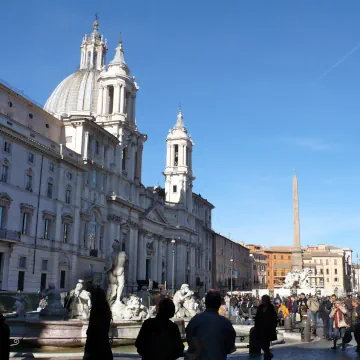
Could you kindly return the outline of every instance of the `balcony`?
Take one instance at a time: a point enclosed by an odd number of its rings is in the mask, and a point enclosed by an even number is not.
[[[20,242],[21,238],[21,233],[17,231],[0,228],[0,240],[6,240],[14,242]]]

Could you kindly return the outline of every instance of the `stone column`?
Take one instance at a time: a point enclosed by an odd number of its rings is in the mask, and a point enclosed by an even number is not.
[[[166,162],[166,166],[169,167],[171,166],[171,148],[170,144],[167,144],[167,149]]]
[[[135,120],[135,115],[136,105],[135,107],[136,97],[134,93],[132,96],[132,105],[131,118],[132,116],[131,121],[135,122],[136,118]]]
[[[125,111],[124,107],[125,105],[125,84],[121,84],[120,95],[120,113],[124,113]]]
[[[89,137],[89,133],[87,130],[84,134],[84,138],[83,153],[83,158],[86,159],[88,158],[88,151]]]
[[[114,101],[113,113],[119,113],[120,111],[120,84],[116,83],[114,87],[114,97],[113,101]]]
[[[132,291],[133,291],[137,284],[136,282],[137,278],[137,255],[138,235],[138,231],[134,224],[130,227],[129,252],[128,250],[129,258],[129,285],[132,289]]]
[[[141,280],[145,280],[146,272],[146,255],[145,236],[144,231],[140,230],[139,229],[138,249],[138,279]]]
[[[173,264],[172,257],[172,248],[171,239],[167,239],[166,246],[166,261],[167,269],[166,273],[167,287],[169,289],[171,289],[172,285],[172,262]]]
[[[60,285],[59,279],[60,281],[59,272],[60,272],[59,265],[59,257],[60,253],[56,251],[57,252],[53,252],[52,261],[51,261],[53,266],[52,267],[53,277],[53,281],[52,281],[55,285],[56,288],[59,289]],[[71,274],[65,274],[68,276]]]
[[[158,282],[158,258],[159,246],[159,242],[156,236],[154,236],[153,243],[154,253],[152,254],[151,265],[152,271],[151,275],[151,279],[157,282]]]
[[[103,88],[102,84],[99,88],[98,100],[97,109],[98,114],[101,115],[103,112]]]
[[[162,254],[163,246],[162,239],[160,236],[157,241],[158,243],[157,261],[157,269],[158,278],[157,280],[159,284],[161,284],[162,278],[162,259],[163,261]]]
[[[77,273],[77,266],[78,256],[75,254],[72,255],[71,269],[70,280],[68,283],[70,285],[71,289],[74,289],[77,283],[78,278]]]
[[[108,97],[108,88],[106,85],[103,89],[102,96],[103,94],[102,107],[102,114],[106,115],[108,113],[107,109]]]
[[[130,92],[128,97],[127,114],[127,119],[130,121],[132,121],[132,108],[133,100],[132,95]]]

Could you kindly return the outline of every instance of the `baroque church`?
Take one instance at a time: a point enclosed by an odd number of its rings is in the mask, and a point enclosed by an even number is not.
[[[0,289],[38,291],[52,283],[58,288],[69,291],[79,278],[100,283],[104,280],[104,266],[115,239],[120,242],[122,250],[127,253],[126,288],[129,293],[151,280],[170,288],[186,283],[202,296],[211,286],[212,248],[211,212],[214,206],[193,191],[194,174],[192,166],[193,142],[185,126],[182,111],[178,113],[175,124],[166,137],[165,187],[146,187],[142,182],[142,157],[147,135],[140,133],[141,119],[136,119],[136,100],[139,87],[125,62],[123,43],[119,42],[112,60],[107,64],[106,59],[108,48],[103,36],[98,31],[99,22],[95,20],[92,33],[82,38],[79,69],[61,82],[49,97],[43,109],[7,84],[0,83],[0,167]]]

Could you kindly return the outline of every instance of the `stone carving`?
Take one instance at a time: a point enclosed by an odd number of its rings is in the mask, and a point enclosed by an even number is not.
[[[310,283],[309,277],[312,272],[310,268],[306,268],[302,270],[295,269],[287,274],[283,288],[286,289],[294,289],[298,288],[303,289],[309,289],[313,287]]]
[[[194,292],[190,290],[189,284],[183,284],[179,290],[175,294],[173,300],[175,307],[175,318],[193,317],[197,312],[198,307],[194,297]]]
[[[40,316],[65,316],[67,313],[61,302],[61,297],[60,292],[56,289],[54,284],[49,284],[49,288],[45,290],[43,294],[43,298],[40,302],[39,307],[42,307],[41,304],[44,298],[46,301],[46,305],[42,308],[40,312]]]
[[[25,316],[25,298],[21,295],[17,295],[13,297],[16,300],[14,305],[13,308],[15,310],[16,316],[20,317]]]
[[[147,307],[143,306],[139,297],[135,295],[130,295],[130,296],[126,304],[124,311],[122,311],[120,318],[126,320],[144,320],[148,318],[149,314]]]
[[[149,256],[153,256],[155,253],[154,243],[152,242],[148,242],[146,246],[147,251],[147,255]]]
[[[105,271],[108,277],[108,284],[107,297],[110,307],[115,303],[120,303],[125,283],[125,271],[126,253],[122,251],[120,244],[118,240],[114,240],[112,247],[113,251],[107,260]]]
[[[79,318],[85,320],[89,318],[91,306],[91,297],[89,292],[84,289],[84,281],[79,279],[75,289],[70,292],[69,299],[66,306],[70,313],[70,318]]]

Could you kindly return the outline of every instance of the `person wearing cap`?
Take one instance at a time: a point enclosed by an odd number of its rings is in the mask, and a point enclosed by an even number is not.
[[[334,319],[333,320],[333,328],[334,332],[333,345],[332,349],[336,350],[337,346],[337,340],[339,339],[343,339],[344,335],[345,335],[345,331],[348,326],[345,320],[345,316],[347,313],[346,307],[338,300],[336,301],[335,302],[334,307],[330,314],[330,318]],[[342,340],[342,348],[344,349],[345,348],[345,344]]]

